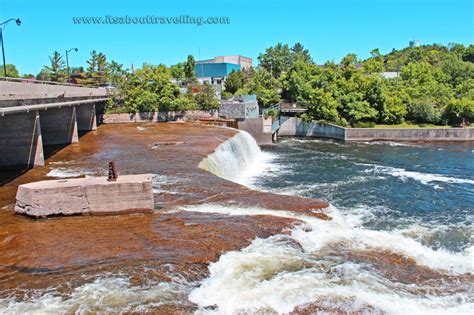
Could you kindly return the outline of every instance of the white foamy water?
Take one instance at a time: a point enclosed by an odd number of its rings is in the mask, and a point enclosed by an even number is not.
[[[364,228],[364,223],[392,209],[376,208],[360,205],[344,210],[344,216],[334,205],[325,210],[334,219],[328,222],[289,211],[276,211],[258,208],[246,208],[230,205],[205,205],[180,207],[181,210],[230,215],[270,215],[301,220],[303,224],[292,229],[289,235],[276,235],[266,239],[255,239],[250,246],[239,251],[227,253],[209,267],[210,275],[199,287],[191,292],[189,299],[200,306],[200,313],[223,314],[257,313],[287,313],[293,311],[295,307],[313,303],[323,308],[336,309],[349,313],[359,309],[369,312],[384,312],[392,314],[469,314],[474,306],[472,297],[474,289],[471,283],[460,283],[428,282],[417,284],[387,279],[369,263],[347,259],[343,253],[349,252],[360,253],[392,253],[412,260],[419,266],[428,268],[447,277],[474,273],[474,246],[469,246],[460,252],[451,252],[442,248],[437,250],[424,245],[413,235],[427,237],[439,231],[415,222],[410,225],[401,218],[403,227],[392,230],[372,230]],[[411,179],[426,184],[434,182],[473,184],[473,180],[440,175],[408,171],[404,169],[370,164],[361,164],[371,167],[365,171],[376,176],[354,176],[350,180],[304,185],[293,185],[277,189],[273,192],[292,194],[305,194],[317,189],[328,189],[354,182],[363,183],[374,178],[382,179],[388,175],[406,180]],[[212,155],[213,165],[202,163],[202,167],[221,177],[235,180],[236,170],[232,165],[245,169],[247,164],[260,157],[261,153],[257,148],[243,150],[241,144],[235,141],[233,145],[226,143]],[[233,158],[229,151],[238,156],[253,154],[258,156],[252,158]],[[318,140],[296,140],[290,141],[303,142],[313,142]],[[252,188],[253,183],[243,182]],[[297,149],[291,154],[300,154]],[[253,146],[253,142],[244,144]],[[221,162],[228,165],[222,167]]]
[[[236,135],[219,145],[214,152],[210,154],[199,163],[199,167],[208,171],[218,176],[237,183],[247,185],[251,185],[252,178],[267,170],[271,164],[269,162],[272,158],[271,154],[262,152],[258,146],[255,140],[250,134],[245,131],[240,130]]]
[[[10,315],[25,314],[96,314],[125,313],[130,312],[139,313],[143,313],[167,303],[186,303],[190,287],[187,283],[171,282],[165,282],[159,283],[145,287],[132,286],[127,277],[113,276],[105,276],[90,283],[87,283],[76,288],[69,295],[61,295],[53,290],[44,294],[40,294],[25,301],[18,301],[12,298],[0,299],[0,314]]]
[[[82,170],[77,170],[65,168],[54,168],[49,171],[46,175],[46,176],[51,177],[61,178],[78,177],[86,175],[87,176],[89,175],[93,175],[93,172]]]
[[[211,312],[229,314],[270,310],[280,313],[290,312],[297,306],[312,303],[328,307],[338,307],[349,311],[369,305],[388,313],[403,314],[416,312],[430,314],[439,312],[458,313],[467,313],[473,305],[466,293],[443,296],[431,295],[425,296],[410,292],[427,287],[390,281],[360,262],[346,260],[337,253],[341,251],[388,251],[413,259],[419,264],[446,274],[462,274],[474,271],[471,261],[473,257],[471,248],[464,253],[452,253],[441,250],[436,251],[424,246],[412,239],[383,231],[373,231],[351,226],[336,208],[331,207],[326,211],[333,217],[333,221],[325,221],[288,211],[275,211],[258,208],[248,208],[220,205],[183,206],[181,210],[232,215],[269,215],[292,218],[304,221],[303,225],[295,227],[289,235],[278,235],[265,239],[255,239],[250,246],[239,251],[227,253],[209,267],[210,277],[204,281],[200,287],[191,292],[190,300],[204,309],[208,306],[217,305],[218,309]]]
[[[474,180],[470,179],[461,178],[446,176],[440,174],[422,173],[423,172],[410,171],[404,170],[406,169],[392,167],[373,164],[370,164],[356,163],[360,165],[370,166],[371,167],[365,171],[368,173],[380,173],[387,174],[392,176],[401,178],[403,180],[412,179],[417,181],[423,184],[428,184],[434,182],[439,182],[461,184],[469,184],[474,185]]]
[[[153,192],[156,194],[163,193],[172,194],[176,194],[178,193],[172,190],[167,186],[169,186],[175,184],[179,182],[183,182],[183,179],[179,179],[175,177],[163,175],[155,174],[152,177],[152,182]]]

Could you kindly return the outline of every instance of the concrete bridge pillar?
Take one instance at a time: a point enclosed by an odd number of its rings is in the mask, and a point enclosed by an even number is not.
[[[78,133],[78,128],[76,116],[76,110],[75,106],[57,108],[41,111],[41,127],[43,142],[44,145],[53,145],[75,143],[79,142]]]
[[[80,105],[76,107],[77,125],[79,131],[87,131],[96,130],[97,128],[96,112],[96,108],[95,104],[83,104],[85,105]]]
[[[40,121],[40,115],[38,111],[8,115],[0,118],[0,168],[2,169],[40,166],[44,165],[44,158],[42,136]]]

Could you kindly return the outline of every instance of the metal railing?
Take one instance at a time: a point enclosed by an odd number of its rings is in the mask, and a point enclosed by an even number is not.
[[[264,116],[269,114],[267,113],[271,110],[280,111],[281,107],[280,109],[280,103],[278,103],[273,105],[272,105],[266,108],[262,108],[261,113]]]
[[[278,104],[271,105],[270,107],[262,109],[262,115],[265,117],[269,116],[269,112],[272,111],[276,111],[278,116],[281,108],[280,103],[276,103]],[[272,133],[279,129],[280,125],[280,122],[279,117],[272,117],[272,122],[271,129]]]
[[[18,78],[4,77],[0,77],[0,81],[16,82],[29,83],[37,84],[54,85],[64,86],[79,87],[94,88],[98,88],[98,86],[92,85],[86,85],[70,83],[63,82],[47,81],[32,79]]]
[[[69,107],[78,105],[95,103],[108,101],[108,98],[97,98],[99,99],[94,99],[60,102],[56,103],[40,104],[33,105],[15,106],[10,107],[0,108],[0,118],[8,114],[23,113],[28,113],[32,111],[39,110],[46,110],[56,108]]]

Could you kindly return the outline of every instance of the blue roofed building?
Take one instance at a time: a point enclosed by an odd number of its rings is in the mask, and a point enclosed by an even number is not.
[[[251,67],[253,59],[239,55],[232,55],[230,56],[219,56],[212,59],[202,60],[196,62],[195,68],[196,78],[202,83],[206,83],[214,85],[222,85],[229,74],[233,71],[238,71],[242,69],[247,69]]]
[[[216,84],[219,85],[224,82],[226,77],[230,74],[232,70],[237,71],[241,69],[240,65],[236,64],[228,63],[200,63],[195,65],[196,78],[202,83]]]

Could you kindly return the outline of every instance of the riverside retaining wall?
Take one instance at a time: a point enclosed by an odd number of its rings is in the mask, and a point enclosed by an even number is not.
[[[185,120],[212,119],[217,119],[218,115],[217,110],[210,110],[206,111],[200,110],[193,110],[195,111],[175,112],[155,112],[143,113],[131,114],[127,113],[111,114],[104,114],[103,119],[103,123],[110,123],[147,122],[168,121]]]
[[[395,141],[474,141],[474,128],[389,128],[385,129],[367,128],[346,128],[345,141],[374,141],[378,140]]]
[[[280,116],[280,128],[278,131],[278,136],[294,136],[311,137],[328,138],[340,140],[345,140],[345,128],[330,124],[320,124],[316,122],[306,123],[308,124],[303,123],[302,119],[296,117],[292,117]]]
[[[237,125],[238,129],[246,131],[252,135],[255,139],[258,145],[270,145],[274,142],[272,140],[271,125],[270,128],[270,132],[265,132],[265,122],[263,118],[248,118],[244,120],[238,120]]]
[[[290,136],[313,137],[335,139],[345,141],[474,141],[474,128],[386,128],[382,129],[374,128],[345,128],[330,124],[320,124],[314,121],[310,123],[304,124],[300,118],[282,116],[280,119],[280,128],[278,132],[278,136]]]

